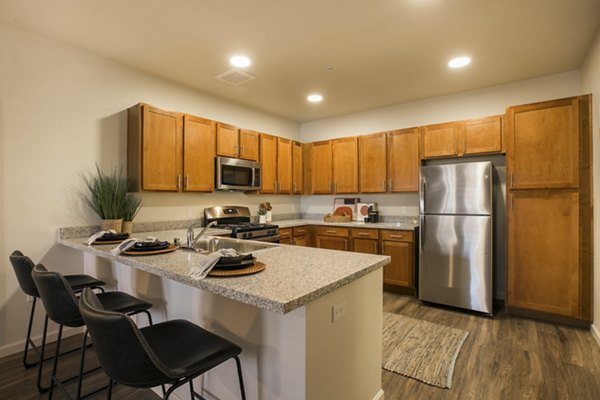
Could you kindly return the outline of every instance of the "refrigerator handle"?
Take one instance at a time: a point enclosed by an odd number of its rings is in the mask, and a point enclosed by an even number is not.
[[[420,253],[422,253],[425,240],[426,227],[426,223],[425,222],[426,216],[424,215],[420,215],[419,232],[419,241]]]
[[[425,179],[421,176],[420,183],[420,194],[419,198],[420,204],[420,211],[421,213],[425,213],[425,204],[426,186]]]

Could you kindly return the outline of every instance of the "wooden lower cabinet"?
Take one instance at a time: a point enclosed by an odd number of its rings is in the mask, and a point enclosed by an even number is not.
[[[298,226],[300,227],[288,228],[280,228],[279,233],[281,238],[280,241],[281,244],[285,244],[303,246],[308,246],[308,230],[306,226]]]
[[[292,228],[280,228],[279,230],[280,240],[280,244],[286,244],[290,245],[293,244],[292,241],[292,232],[293,232]]]
[[[579,206],[579,193],[572,191],[542,191],[514,191],[509,198],[508,250],[507,293],[507,306],[543,312],[580,319],[590,319],[591,315],[586,315],[583,308],[585,300],[582,298],[580,261]]]
[[[333,250],[342,250],[346,251],[350,250],[349,228],[341,228],[325,226],[320,226],[315,228],[315,247]]]
[[[352,245],[352,251],[357,252],[372,254],[379,254],[379,231],[376,229],[362,228],[360,229],[356,228],[351,229]]]
[[[385,284],[414,289],[416,286],[415,277],[413,232],[408,231],[386,230],[380,231],[381,241],[381,254],[391,256],[391,261],[389,265],[384,266],[384,275],[383,279]]]

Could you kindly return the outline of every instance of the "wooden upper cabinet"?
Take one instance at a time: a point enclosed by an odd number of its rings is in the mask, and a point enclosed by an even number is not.
[[[388,156],[388,192],[413,192],[418,191],[418,183],[420,159],[419,158],[419,128],[412,128],[394,131],[387,134]]]
[[[303,180],[304,173],[303,172],[303,144],[294,141],[292,145],[292,194],[302,194],[304,185]]]
[[[148,105],[142,105],[142,131],[141,161],[142,190],[173,191],[180,191],[182,168],[182,142],[183,114],[165,111]]]
[[[579,98],[569,98],[559,100],[520,106],[508,107],[506,114],[506,124],[508,152],[507,165],[507,184],[509,188],[516,189],[543,188],[578,188],[579,182],[580,150],[579,146],[581,134],[579,130]]]
[[[189,115],[184,115],[184,122],[183,170],[183,189],[186,191],[199,191],[212,192],[214,189],[214,169],[215,147],[215,138],[216,122],[202,118]]]
[[[293,166],[292,159],[292,142],[291,140],[278,137],[277,140],[277,193],[292,194],[292,170]]]
[[[333,189],[335,193],[358,193],[358,137],[349,137],[333,140],[331,146],[332,150],[333,182]],[[318,169],[314,172],[321,173]]]
[[[502,116],[493,116],[479,119],[467,120],[465,124],[462,152],[465,155],[487,153],[502,152],[503,148],[502,127]]]
[[[240,129],[239,134],[239,158],[248,160],[259,161],[259,134],[258,132],[242,129]]]
[[[238,133],[238,129],[234,126],[222,123],[217,123],[216,144],[216,154],[219,156],[238,158],[239,142]]]
[[[464,122],[451,122],[425,126],[421,127],[421,154],[423,158],[429,158],[455,156],[459,155],[458,148],[458,141],[462,135],[462,131],[464,128]]]
[[[329,139],[328,141],[317,142],[311,143],[310,160],[311,193],[318,194],[328,194],[333,193],[332,174],[332,143]]]
[[[261,178],[261,193],[277,193],[277,138],[274,136],[266,134],[260,134],[260,158],[262,175]]]
[[[579,193],[570,191],[538,190],[513,191],[509,198],[507,292],[507,306],[516,307],[589,320],[592,315],[586,315],[582,305],[587,301],[581,295],[580,285],[585,284],[581,278],[582,274],[580,266],[580,230]]]
[[[386,155],[386,133],[378,133],[374,134],[359,136],[359,150],[360,192],[367,193],[381,193],[386,192],[387,188]]]

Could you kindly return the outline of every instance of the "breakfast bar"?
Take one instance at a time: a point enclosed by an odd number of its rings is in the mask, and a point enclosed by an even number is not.
[[[115,245],[89,246],[85,244],[86,237],[61,229],[58,243],[83,253],[85,271],[111,283],[117,289],[126,291],[153,303],[152,313],[155,322],[180,318],[189,320],[230,340],[242,347],[241,359],[248,399],[346,399],[367,400],[384,398],[381,386],[382,267],[391,261],[388,256],[374,255],[283,245],[270,245],[253,252],[256,261],[267,266],[263,271],[248,276],[195,279],[188,272],[200,260],[197,253],[180,249],[164,254],[141,256],[114,255],[109,252]],[[197,386],[207,399],[238,399],[239,395],[236,384],[235,365],[226,363],[198,378]],[[169,241],[186,235],[181,229],[135,233],[134,237],[143,238],[149,236]],[[185,399],[190,395],[183,389],[178,397]]]

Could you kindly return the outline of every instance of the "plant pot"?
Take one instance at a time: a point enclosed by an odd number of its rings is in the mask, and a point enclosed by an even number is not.
[[[131,235],[132,234],[133,222],[131,221],[123,221],[122,226],[122,233],[127,233]]]
[[[100,230],[104,230],[104,231],[112,229],[118,232],[116,233],[121,232],[122,228],[123,220],[121,219],[111,219],[109,220],[101,220],[100,223]]]
[[[263,224],[266,223],[266,215],[259,215],[259,223]]]
[[[267,211],[266,216],[266,222],[271,222],[272,220],[272,213],[271,211]]]

